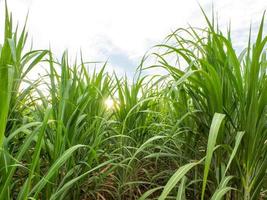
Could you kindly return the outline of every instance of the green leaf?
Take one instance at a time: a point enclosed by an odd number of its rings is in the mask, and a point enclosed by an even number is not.
[[[210,129],[208,141],[206,155],[204,170],[203,183],[202,188],[202,192],[201,199],[203,200],[204,198],[207,181],[208,176],[213,153],[216,143],[217,136],[218,136],[221,124],[225,116],[224,114],[216,113],[215,113],[213,117]]]

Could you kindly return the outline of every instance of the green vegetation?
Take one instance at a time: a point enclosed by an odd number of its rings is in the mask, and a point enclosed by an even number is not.
[[[168,36],[165,43],[157,46],[156,50],[148,56],[157,58],[157,64],[148,67],[142,62],[133,81],[105,73],[105,63],[101,70],[89,71],[89,65],[81,57],[80,62],[69,63],[68,54],[64,53],[61,60],[57,60],[49,50],[32,50],[26,51],[24,47],[27,39],[25,27],[21,30],[17,28],[13,29],[12,17],[6,8],[5,33],[0,51],[0,200],[53,199],[116,199],[175,199],[179,200],[192,199],[219,199],[254,200],[267,198],[267,70],[267,63],[265,47],[267,37],[263,36],[263,18],[254,44],[250,37],[247,46],[238,56],[233,48],[229,30],[226,36],[203,14],[207,22],[207,28],[203,29],[191,28],[179,29]],[[35,81],[27,80],[27,74],[41,64],[45,65],[47,72],[42,79]],[[142,72],[148,68],[161,68],[167,71],[167,75],[144,76]]]

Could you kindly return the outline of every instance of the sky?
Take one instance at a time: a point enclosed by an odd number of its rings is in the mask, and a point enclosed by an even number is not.
[[[218,15],[219,22],[222,28],[226,28],[231,20],[232,33],[234,44],[237,50],[244,48],[247,41],[250,24],[252,24],[253,34],[256,34],[256,30],[263,13],[267,6],[267,0],[175,0],[7,0],[9,8],[12,12],[15,20],[22,25],[29,10],[28,27],[29,37],[33,42],[34,49],[45,49],[50,47],[57,57],[61,56],[64,50],[68,49],[71,58],[74,60],[77,54],[82,50],[85,61],[108,61],[108,71],[114,71],[118,74],[125,74],[132,75],[140,62],[143,55],[154,45],[158,44],[163,41],[164,37],[172,31],[181,27],[185,27],[189,24],[193,26],[201,27],[205,27],[205,23],[204,18],[200,11],[199,4],[203,7],[209,16],[211,15],[212,5],[213,3],[215,11]],[[0,30],[3,26],[3,12],[1,12],[0,21]],[[3,11],[4,5],[3,0],[1,0],[1,11]]]

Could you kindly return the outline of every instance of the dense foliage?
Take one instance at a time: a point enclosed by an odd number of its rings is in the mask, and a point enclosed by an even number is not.
[[[99,70],[91,71],[91,64],[84,61],[69,63],[68,54],[64,53],[61,60],[57,60],[49,50],[32,50],[26,51],[25,46],[27,38],[26,30],[13,29],[12,18],[6,9],[5,31],[4,40],[0,50],[0,200],[21,199],[162,199],[209,199],[216,200],[221,199],[254,200],[267,198],[267,109],[267,77],[266,70],[267,64],[265,46],[267,39],[263,34],[263,18],[254,44],[250,38],[247,46],[238,56],[233,48],[229,31],[226,36],[203,14],[207,22],[207,28],[203,29],[192,28],[180,29],[169,35],[165,43],[157,46],[149,56],[156,58],[157,64],[148,67],[143,60],[133,81],[106,73],[105,65]],[[35,81],[28,79],[28,73],[43,64],[47,72],[43,77]],[[168,73],[163,75],[145,76],[142,72],[148,68],[165,69]]]

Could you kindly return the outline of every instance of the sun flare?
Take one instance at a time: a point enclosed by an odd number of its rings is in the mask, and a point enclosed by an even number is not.
[[[106,99],[104,103],[106,108],[110,110],[113,109],[114,109],[114,103],[113,99],[109,98],[107,99]]]

